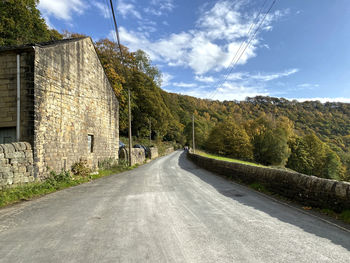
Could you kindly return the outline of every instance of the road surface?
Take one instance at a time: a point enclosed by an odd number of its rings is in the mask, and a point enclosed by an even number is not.
[[[297,210],[274,201],[246,188],[230,182],[197,167],[185,158],[183,153],[178,151],[130,171],[108,177],[51,194],[44,197],[0,210],[0,262],[239,262],[345,262],[350,263],[350,233]]]

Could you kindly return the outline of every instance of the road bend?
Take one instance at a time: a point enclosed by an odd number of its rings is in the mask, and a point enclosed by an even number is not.
[[[272,200],[244,187],[225,180],[209,172],[199,168],[189,161],[180,150],[158,159],[131,171],[103,178],[84,184],[57,192],[29,202],[25,202],[0,210],[0,262],[239,262],[350,262],[350,233],[345,231],[296,209]]]

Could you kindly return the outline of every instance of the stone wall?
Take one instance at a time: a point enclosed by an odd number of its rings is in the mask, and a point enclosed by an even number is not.
[[[61,42],[57,44],[35,47],[35,67],[34,76],[35,80],[34,95],[35,115],[34,138],[34,157],[36,173],[43,177],[48,172],[48,168],[58,172],[62,169],[69,170],[72,164],[82,159],[86,160],[91,168],[97,168],[98,163],[111,158],[118,160],[119,137],[118,114],[119,105],[113,90],[110,85],[90,38],[86,38],[71,41]],[[89,138],[94,146],[89,148]]]
[[[30,144],[26,142],[20,142],[18,143],[4,144],[0,144],[0,188],[4,187],[4,186],[30,182],[34,181],[34,177],[33,156],[32,149]]]
[[[150,147],[150,159],[154,159],[158,157],[159,156],[158,152],[158,148],[156,147]]]
[[[4,136],[1,135],[2,132],[6,132],[6,141],[12,142],[16,141],[16,130],[17,108],[17,54],[20,54],[20,88],[21,92],[20,97],[20,141],[27,141],[33,144],[34,106],[33,102],[34,100],[33,93],[34,82],[33,84],[34,56],[34,51],[31,47],[27,49],[12,51],[4,51],[0,52],[0,143],[4,143]],[[11,134],[7,131],[11,129]]]
[[[338,212],[346,209],[350,209],[350,183],[343,182],[315,177],[293,172],[269,168],[265,168],[217,160],[190,153],[187,154],[188,158],[201,167],[213,172],[244,183],[261,183],[269,190],[278,194],[297,201],[303,204],[323,208],[331,208]]]
[[[145,162],[146,156],[145,158],[145,153],[144,149],[140,148],[132,148],[131,153],[131,165],[139,164],[143,164]]]
[[[164,155],[167,155],[173,152],[174,152],[174,147],[170,147],[166,149],[165,148]]]

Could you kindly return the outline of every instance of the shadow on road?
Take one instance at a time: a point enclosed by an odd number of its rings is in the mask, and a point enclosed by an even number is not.
[[[244,205],[252,207],[257,210],[261,211],[281,221],[298,227],[307,232],[329,240],[335,244],[339,245],[350,251],[350,235],[349,233],[323,221],[305,214],[297,210],[276,202],[271,201],[270,199],[266,198],[252,190],[232,184],[227,180],[210,172],[200,168],[187,159],[185,151],[180,155],[179,162],[179,166],[183,169],[191,173],[213,187],[221,194],[239,202]],[[290,213],[285,213],[284,210],[290,210]],[[290,216],[293,214],[298,216]]]

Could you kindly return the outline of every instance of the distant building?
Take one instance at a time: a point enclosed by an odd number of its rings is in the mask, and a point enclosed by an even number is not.
[[[49,170],[59,171],[62,169],[69,170],[72,164],[82,158],[86,160],[91,167],[97,167],[99,161],[118,160],[119,130],[119,121],[118,116],[119,104],[98,57],[91,39],[87,38],[60,40],[54,42],[5,48],[0,48],[0,144],[21,141],[29,142],[32,146],[34,161],[34,171],[37,176],[45,175]]]

